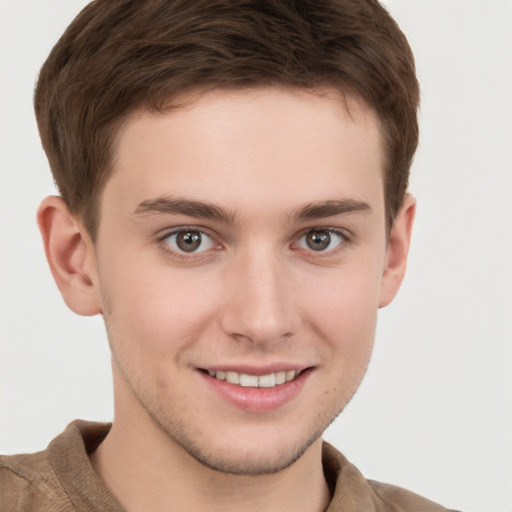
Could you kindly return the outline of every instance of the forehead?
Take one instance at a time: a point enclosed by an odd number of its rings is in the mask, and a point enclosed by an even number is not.
[[[327,89],[313,93],[297,89],[272,87],[246,90],[219,90],[180,98],[175,102],[183,106],[164,113],[135,112],[119,134],[116,146],[113,172],[104,191],[131,204],[165,195],[178,195],[209,202],[228,202],[241,207],[268,203],[270,199],[283,206],[288,202],[304,202],[323,199],[329,194],[351,196],[374,195],[373,201],[380,200],[383,193],[383,156],[379,126],[375,114],[362,102]]]

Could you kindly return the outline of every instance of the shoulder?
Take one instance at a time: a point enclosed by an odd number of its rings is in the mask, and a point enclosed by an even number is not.
[[[36,453],[5,456],[0,456],[0,494],[2,501],[0,509],[4,511],[16,511],[45,509],[50,503],[69,503],[68,498],[57,477],[48,457],[48,450]]]
[[[365,479],[358,469],[352,464],[338,451],[328,443],[324,443],[323,450],[323,458],[324,470],[332,490],[333,497],[328,512],[348,511],[355,512],[362,510],[374,512],[454,512],[417,494],[397,486]]]
[[[30,454],[9,455],[0,456],[0,512],[23,511],[36,511],[40,510],[65,512],[77,510],[76,503],[81,503],[81,492],[86,495],[86,501],[92,484],[96,484],[96,478],[88,460],[87,451],[94,449],[108,431],[109,425],[76,420],[69,425],[65,431],[53,440],[46,450]]]
[[[96,449],[110,429],[110,424],[96,423],[77,420],[68,425],[64,432],[51,441],[46,450],[31,454],[0,456],[0,512],[52,511],[61,512],[102,510],[121,511],[122,509],[104,486],[99,477],[91,466],[88,455]]]
[[[415,493],[400,487],[376,481],[367,480],[368,484],[382,503],[389,507],[389,510],[409,511],[420,512],[457,512],[448,509],[434,502]]]

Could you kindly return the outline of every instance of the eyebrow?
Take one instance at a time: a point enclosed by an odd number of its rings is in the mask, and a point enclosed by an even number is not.
[[[366,202],[351,198],[349,199],[333,200],[314,202],[306,205],[298,209],[289,217],[292,222],[300,222],[331,217],[358,212],[367,212],[371,210],[370,205]]]
[[[181,198],[165,197],[161,197],[142,201],[133,212],[138,215],[151,214],[183,215],[210,220],[214,220],[226,223],[234,223],[238,214],[234,211],[230,212],[210,203]],[[364,212],[372,210],[370,205],[364,201],[348,198],[350,199],[332,200],[313,202],[299,208],[293,212],[288,217],[288,222],[301,222],[330,217],[357,212]]]
[[[219,221],[227,223],[233,223],[236,216],[236,212],[229,212],[213,204],[204,202],[185,199],[183,198],[160,197],[154,199],[142,201],[137,207],[134,212],[136,214],[159,214],[176,215],[180,214],[193,217]]]

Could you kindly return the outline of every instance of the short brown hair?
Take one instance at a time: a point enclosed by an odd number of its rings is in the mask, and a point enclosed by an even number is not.
[[[138,108],[164,112],[172,99],[188,90],[224,87],[250,87],[284,85],[309,89],[330,86],[360,98],[376,112],[381,124],[386,157],[385,180],[386,220],[389,229],[402,203],[408,184],[409,171],[418,141],[417,111],[419,98],[413,55],[404,35],[386,10],[375,0],[95,0],[84,8],[67,29],[53,49],[41,70],[35,92],[35,110],[42,141],[58,188],[71,212],[80,216],[94,240],[99,222],[99,198],[111,171],[116,133],[124,120]]]

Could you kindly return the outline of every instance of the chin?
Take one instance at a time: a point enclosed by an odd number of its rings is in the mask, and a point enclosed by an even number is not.
[[[306,452],[321,436],[326,427],[336,416],[339,411],[308,425],[304,425],[299,430],[297,424],[288,426],[280,425],[234,425],[228,429],[216,428],[213,424],[209,429],[207,424],[201,426],[184,423],[173,422],[166,411],[163,415],[150,415],[172,443],[202,465],[213,470],[227,474],[251,476],[273,474],[281,471],[291,466],[303,456]]]
[[[314,437],[309,438],[306,442],[289,447],[281,447],[277,449],[273,449],[268,446],[264,448],[260,446],[253,447],[246,444],[240,450],[235,448],[214,450],[210,447],[199,446],[194,443],[188,443],[181,441],[181,445],[191,457],[204,466],[222,473],[244,476],[252,476],[273,474],[282,471],[295,463],[319,437],[321,433],[317,433]]]

